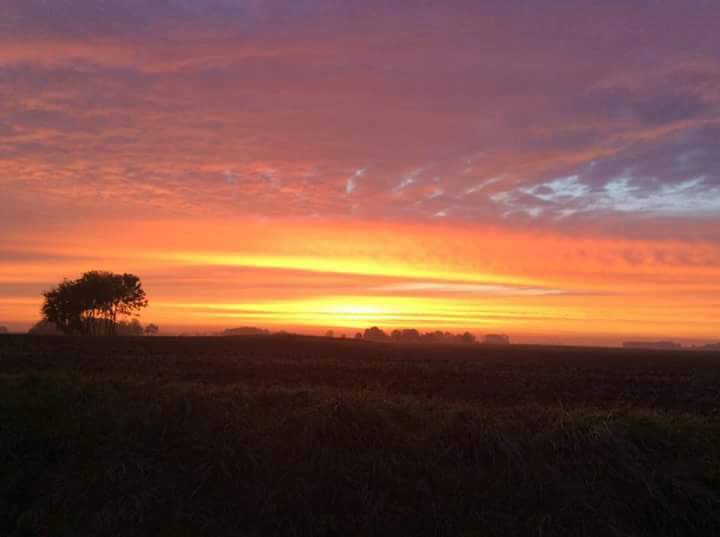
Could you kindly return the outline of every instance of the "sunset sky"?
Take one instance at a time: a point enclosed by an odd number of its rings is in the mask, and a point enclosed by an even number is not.
[[[614,344],[630,339],[671,339],[690,342],[720,341],[720,2],[716,0],[505,0],[477,1],[145,0],[0,0],[0,325],[23,331],[40,318],[41,291],[93,268],[139,274],[151,301],[140,321],[159,323],[163,332],[252,326],[317,333],[330,329],[350,334],[370,326],[508,333],[515,341]]]

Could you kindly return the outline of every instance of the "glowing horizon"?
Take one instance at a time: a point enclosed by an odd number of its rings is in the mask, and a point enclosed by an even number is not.
[[[517,231],[455,223],[450,241],[444,228],[425,223],[396,225],[391,231],[382,223],[368,224],[346,219],[327,221],[293,219],[219,221],[206,219],[195,222],[182,220],[124,223],[112,220],[93,233],[71,224],[50,232],[27,232],[23,256],[47,256],[53,263],[34,261],[0,267],[0,285],[12,286],[21,281],[34,292],[0,300],[0,319],[13,315],[23,329],[38,318],[42,289],[95,268],[132,272],[141,275],[151,303],[141,319],[180,331],[254,326],[317,333],[330,329],[350,335],[369,326],[468,331],[478,334],[501,331],[523,341],[619,343],[622,339],[668,337],[711,342],[716,334],[715,312],[720,269],[701,261],[720,259],[720,248],[711,243],[576,238],[558,233]],[[113,249],[102,251],[108,236],[113,237]],[[280,237],[275,241],[258,240],[270,236]]]

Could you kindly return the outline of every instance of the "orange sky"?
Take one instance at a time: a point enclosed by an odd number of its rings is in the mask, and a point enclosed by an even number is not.
[[[315,333],[330,328],[350,334],[372,325],[426,329],[470,330],[478,334],[500,331],[512,334],[517,341],[615,343],[625,338],[656,337],[711,340],[716,336],[720,291],[720,248],[712,243],[576,238],[545,232],[533,232],[457,224],[361,223],[346,219],[327,220],[307,219],[282,220],[249,218],[232,220],[167,220],[126,223],[113,221],[90,227],[67,224],[53,231],[27,232],[21,241],[5,243],[6,248],[24,252],[17,261],[0,264],[0,286],[12,291],[0,300],[0,318],[22,328],[39,317],[40,291],[64,277],[74,278],[91,267],[140,274],[151,301],[141,319],[174,330],[212,329],[250,325]]]

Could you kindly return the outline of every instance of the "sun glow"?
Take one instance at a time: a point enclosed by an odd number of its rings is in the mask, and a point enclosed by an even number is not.
[[[42,291],[61,280],[94,268],[132,272],[141,276],[151,302],[142,319],[183,330],[187,327],[225,328],[250,324],[279,330],[318,331],[334,328],[355,332],[376,324],[386,329],[403,328],[508,332],[514,335],[531,333],[567,341],[570,335],[602,334],[658,337],[672,329],[694,338],[715,337],[719,298],[715,282],[720,281],[720,250],[711,243],[687,244],[655,241],[577,240],[563,236],[475,227],[455,227],[451,233],[441,226],[409,225],[385,226],[340,222],[290,221],[235,221],[231,222],[149,221],[140,226],[109,223],[100,230],[52,229],[10,245],[11,253],[24,248],[28,257],[0,265],[0,284],[14,291],[0,300],[0,317],[17,319],[27,325],[38,319]],[[115,237],[112,249],[104,247],[109,235]]]
[[[260,320],[272,324],[292,324],[308,326],[361,327],[371,324],[377,324],[389,327],[413,327],[426,329],[477,326],[507,326],[548,319],[556,314],[550,307],[535,306],[530,312],[525,306],[505,305],[494,301],[460,300],[449,298],[379,296],[340,296],[288,301],[271,301],[255,303],[170,303],[156,305],[164,309],[182,311],[181,316],[192,315],[231,320]],[[573,311],[577,319],[582,317],[581,311]]]

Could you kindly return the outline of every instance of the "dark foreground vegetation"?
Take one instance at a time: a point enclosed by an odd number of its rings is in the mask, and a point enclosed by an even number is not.
[[[720,354],[532,347],[410,346],[298,337],[221,338],[69,338],[0,336],[0,536],[266,535],[669,536],[720,535]]]

